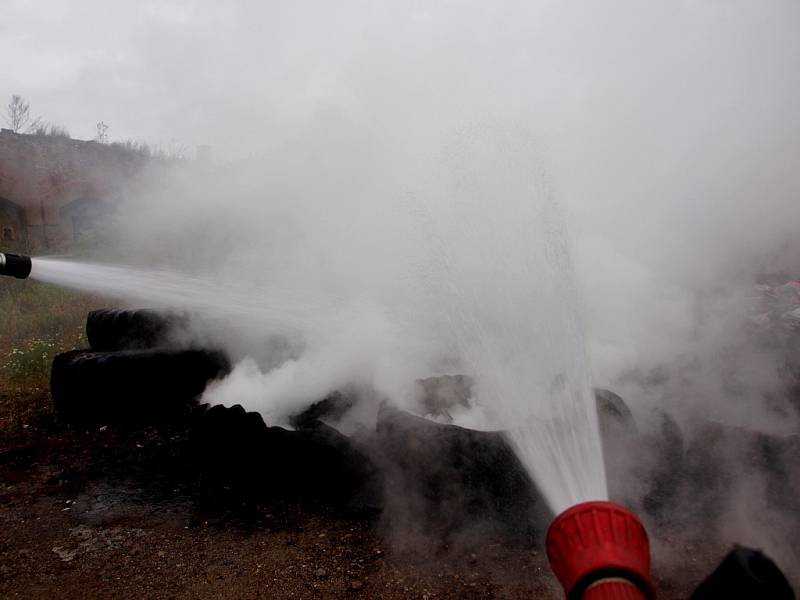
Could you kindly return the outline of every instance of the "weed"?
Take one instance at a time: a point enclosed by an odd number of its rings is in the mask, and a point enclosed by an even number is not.
[[[0,282],[0,370],[0,430],[20,427],[32,419],[49,411],[49,382],[52,360],[59,353],[86,346],[85,323],[87,312],[105,306],[102,300],[50,285],[28,280],[24,281],[3,278]]]

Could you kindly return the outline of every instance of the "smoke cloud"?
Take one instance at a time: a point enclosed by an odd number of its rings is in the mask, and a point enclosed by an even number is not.
[[[123,205],[108,257],[202,274],[241,294],[271,299],[264,309],[290,312],[301,325],[285,333],[278,361],[272,343],[242,320],[228,316],[215,326],[239,364],[229,378],[206,392],[209,401],[240,402],[279,422],[294,409],[344,385],[359,384],[406,408],[417,409],[417,377],[470,370],[452,314],[430,290],[450,252],[457,252],[458,280],[479,305],[520,325],[500,351],[536,358],[535,366],[504,363],[535,395],[552,385],[559,368],[548,361],[569,351],[544,330],[573,302],[543,262],[529,279],[520,258],[542,251],[554,224],[545,207],[561,205],[573,251],[579,307],[595,384],[620,392],[645,430],[653,407],[673,413],[691,442],[691,425],[702,419],[785,434],[796,431],[796,413],[786,398],[785,348],[756,342],[746,325],[755,280],[768,271],[798,277],[800,204],[800,35],[800,5],[788,0],[643,3],[619,0],[600,4],[569,2],[448,2],[267,4],[263,3],[119,5],[115,14],[135,13],[116,40],[120,56],[113,61],[97,60],[83,35],[66,42],[54,35],[48,47],[66,47],[69,64],[59,79],[31,81],[19,65],[5,76],[10,83],[84,104],[122,130],[213,145],[217,162],[152,172]],[[723,513],[740,517],[765,509],[757,471],[743,479]],[[486,402],[464,421],[491,427],[509,420]],[[9,10],[30,22],[54,28],[52,18],[11,3]],[[764,545],[797,562],[796,551],[765,537]],[[69,125],[67,106],[49,112]]]

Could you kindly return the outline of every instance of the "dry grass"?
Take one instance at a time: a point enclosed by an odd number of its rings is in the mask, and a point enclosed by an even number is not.
[[[91,310],[103,306],[103,302],[95,298],[34,281],[20,281],[3,277],[0,281],[0,359],[0,431],[8,432],[20,429],[50,413],[49,382],[52,359],[56,354],[69,350],[87,346],[85,331],[86,314]]]

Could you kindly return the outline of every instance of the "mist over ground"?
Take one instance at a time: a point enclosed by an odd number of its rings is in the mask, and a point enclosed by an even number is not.
[[[785,345],[757,342],[746,325],[757,277],[770,272],[798,278],[800,198],[800,6],[793,1],[555,3],[533,2],[335,3],[108,3],[98,12],[94,3],[5,4],[1,43],[18,57],[0,80],[75,132],[103,118],[115,133],[213,146],[215,161],[152,174],[122,206],[107,258],[201,274],[238,293],[270,296],[270,307],[290,311],[302,325],[276,355],[246,323],[224,325],[226,347],[241,362],[229,379],[208,392],[209,401],[239,402],[274,421],[335,389],[355,383],[406,408],[415,408],[418,377],[467,369],[452,313],[430,289],[453,264],[472,302],[519,325],[498,355],[537,357],[536,366],[505,364],[535,391],[547,389],[560,367],[547,361],[567,355],[577,341],[545,333],[553,316],[578,305],[595,386],[612,388],[623,396],[644,428],[654,407],[671,412],[689,437],[699,418],[784,434],[797,432],[797,412],[786,391]],[[781,534],[787,511],[769,505],[760,469],[743,469],[721,509],[720,536],[757,544],[796,565],[799,551]],[[551,206],[564,214],[578,284],[573,302],[555,271],[540,270],[541,280],[530,278],[524,258],[543,250],[544,239],[560,239],[559,217],[548,216]],[[498,417],[478,393],[477,408],[462,416],[464,424],[491,429]],[[731,466],[738,457],[721,449],[720,461]],[[796,481],[797,462],[789,463],[790,481]]]

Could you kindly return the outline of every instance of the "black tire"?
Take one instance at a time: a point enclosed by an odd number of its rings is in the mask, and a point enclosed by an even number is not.
[[[217,404],[198,416],[191,428],[190,437],[194,455],[206,486],[213,490],[230,489],[237,496],[244,499],[271,497],[310,501],[319,500],[358,509],[373,507],[380,501],[377,497],[376,471],[370,460],[354,446],[350,439],[332,428],[318,422],[314,428],[294,431],[278,427],[268,427],[259,413],[245,411],[239,404],[228,408]]]
[[[722,598],[768,598],[772,600],[794,600],[795,596],[790,584],[785,575],[773,561],[760,551],[744,547],[736,547],[727,555],[716,569],[702,582],[691,596],[689,600],[714,600]]]
[[[669,508],[675,506],[684,473],[684,461],[685,449],[683,435],[675,420],[661,409],[648,416],[653,420],[653,425],[640,430],[629,408],[620,395],[605,389],[596,388],[595,394],[610,492],[615,499],[625,504],[640,505],[647,514],[661,521],[669,518]],[[642,483],[641,489],[629,484],[631,478]]]
[[[623,399],[617,394],[608,390],[600,388],[595,388],[594,391],[600,425],[603,432],[609,434],[620,429],[631,433],[638,431],[632,414],[629,408]]]
[[[688,443],[685,460],[685,477],[686,495],[694,517],[708,522],[728,513],[732,495],[748,476],[757,477],[760,484],[765,486],[764,496],[765,508],[779,511],[783,515],[781,527],[796,537],[800,534],[800,481],[795,475],[797,462],[800,457],[800,439],[796,436],[777,436],[741,427],[706,421],[696,425]]]
[[[106,309],[92,311],[87,315],[86,332],[91,350],[103,352],[122,350],[150,349],[168,345],[179,331],[187,326],[187,316],[172,312],[163,312],[147,309]]]
[[[379,414],[376,433],[370,454],[377,457],[385,476],[385,501],[392,518],[409,519],[407,525],[425,532],[437,532],[445,536],[468,527],[475,530],[499,528],[507,533],[528,540],[544,531],[552,516],[543,499],[502,432],[477,431],[453,425],[437,423],[393,408],[383,407]]]
[[[678,425],[672,416],[663,411],[657,410],[658,426],[657,430],[643,436],[641,441],[643,452],[647,452],[652,456],[658,457],[657,462],[651,466],[651,472],[645,475],[649,481],[649,489],[642,501],[645,511],[650,515],[664,522],[668,521],[669,515],[669,508],[675,506],[677,502],[685,467],[685,451],[683,435]]]
[[[173,422],[186,416],[209,381],[220,377],[231,370],[227,358],[220,353],[201,350],[174,351],[158,350],[99,352],[77,350],[55,356],[51,376],[51,390],[54,404],[58,417],[69,424],[110,424],[124,426],[137,426]]]

